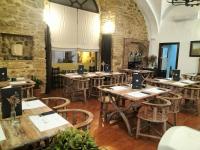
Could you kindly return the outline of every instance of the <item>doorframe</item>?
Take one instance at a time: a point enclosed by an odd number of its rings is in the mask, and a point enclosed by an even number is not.
[[[171,45],[176,44],[177,46],[177,52],[176,61],[176,65],[175,69],[177,69],[178,64],[179,52],[180,42],[167,42],[165,43],[159,43],[159,47],[158,58],[158,68],[160,71],[161,67],[161,58],[160,60],[161,55],[161,51],[162,49],[161,50],[162,45]]]

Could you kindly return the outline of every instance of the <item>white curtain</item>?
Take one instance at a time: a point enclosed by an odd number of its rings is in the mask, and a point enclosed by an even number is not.
[[[77,48],[77,9],[61,5],[53,3],[50,3],[49,9],[50,7],[49,19],[48,23],[50,27],[51,37],[52,47],[56,48],[60,48],[64,49],[68,48],[70,49]]]
[[[73,49],[71,50],[78,49],[95,50],[96,52],[99,48],[100,24],[100,16],[99,14],[86,11],[80,10],[62,5],[53,3],[49,3],[48,17],[45,19],[50,27],[51,37],[52,46],[54,50],[63,49],[61,50],[68,49]]]
[[[99,44],[100,26],[100,18],[99,14],[86,11],[82,10],[78,10],[78,48],[82,49],[97,50],[99,49]]]

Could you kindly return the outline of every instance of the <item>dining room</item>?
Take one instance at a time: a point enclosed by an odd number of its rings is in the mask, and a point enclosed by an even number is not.
[[[200,143],[200,50],[200,33],[197,28],[200,24],[200,2],[195,0],[73,0],[0,0],[0,150],[8,150],[12,149],[21,150],[37,150],[46,149],[73,150],[77,149],[84,150],[200,150]]]

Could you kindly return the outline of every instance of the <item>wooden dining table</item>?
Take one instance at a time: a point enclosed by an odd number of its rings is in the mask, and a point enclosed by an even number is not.
[[[155,72],[150,70],[143,70],[129,69],[121,69],[122,72],[126,73],[129,79],[128,79],[130,83],[132,80],[132,75],[133,73],[137,73],[141,74],[144,80],[147,80],[145,79],[149,78],[153,76]]]
[[[182,74],[182,77],[186,79],[196,80],[200,80],[200,74],[198,73],[186,73]]]
[[[25,80],[15,81],[0,81],[0,88],[3,88],[9,86],[23,86],[33,84],[34,86],[35,82],[33,80],[29,79],[23,79]]]
[[[41,132],[33,123],[30,119],[29,116],[38,115],[42,113],[52,111],[52,109],[45,105],[45,106],[33,109],[23,110],[23,114],[16,119],[20,122],[14,125],[13,125],[11,120],[10,118],[6,119],[1,119],[0,124],[2,128],[6,138],[6,140],[0,141],[0,149],[4,150],[11,149],[21,148],[22,147],[33,144],[42,140],[48,139],[54,136],[58,133],[59,130],[63,130],[73,126],[70,123],[51,129],[44,131]]]
[[[91,79],[89,78],[102,77],[107,77],[107,78],[117,75],[125,75],[125,73],[117,72],[89,72],[82,74],[74,73],[60,74],[62,82],[61,80],[61,82],[64,88],[64,85],[67,85],[69,87],[72,85],[73,79],[86,78]]]
[[[159,85],[164,85],[172,87],[182,88],[188,86],[193,85],[199,83],[200,83],[200,81],[194,81],[187,79],[182,79],[178,81],[175,81],[170,78],[171,79],[167,78],[156,78],[152,79],[148,79],[145,81],[152,83],[154,83],[158,85],[161,84]]]
[[[72,79],[81,78],[85,78],[100,77],[108,77],[114,75],[121,75],[124,73],[118,72],[90,72],[82,74],[74,73],[60,74],[61,77]]]
[[[9,84],[11,86],[21,86],[30,85],[30,84],[34,85],[35,83],[33,80],[29,79],[23,79],[25,80],[14,81],[10,81]]]
[[[148,99],[171,91],[171,90],[168,89],[151,86],[147,86],[141,89],[132,89],[131,85],[120,85],[116,86],[103,86],[99,87],[99,90],[101,90],[103,94],[102,95],[106,94],[107,95],[108,95],[110,101],[115,110],[115,113],[119,113],[125,124],[129,135],[131,136],[133,135],[130,124],[126,115],[125,114],[124,110],[138,104],[140,105],[140,104]],[[128,101],[130,102],[128,106],[124,106],[126,107],[125,109],[121,109],[117,102],[117,99],[120,99],[124,101]]]

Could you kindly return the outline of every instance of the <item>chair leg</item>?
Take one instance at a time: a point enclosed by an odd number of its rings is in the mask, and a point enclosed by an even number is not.
[[[200,100],[197,100],[197,115],[200,116]]]
[[[87,92],[88,91],[84,90],[84,102],[86,102],[87,96]]]
[[[167,122],[164,122],[163,125],[163,135],[167,129]]]
[[[101,115],[102,113],[102,117],[103,121],[107,121],[106,122],[108,121],[107,116],[108,108],[108,104],[103,102],[101,102],[102,107],[101,105],[102,108],[101,112],[102,111]]]
[[[140,134],[140,130],[141,122],[140,118],[137,119],[137,123],[136,136],[136,140]]]
[[[173,125],[176,126],[177,122],[177,113],[174,113],[174,120]]]
[[[104,103],[102,101],[100,104],[100,115],[103,121],[104,121],[105,117],[104,108]]]

